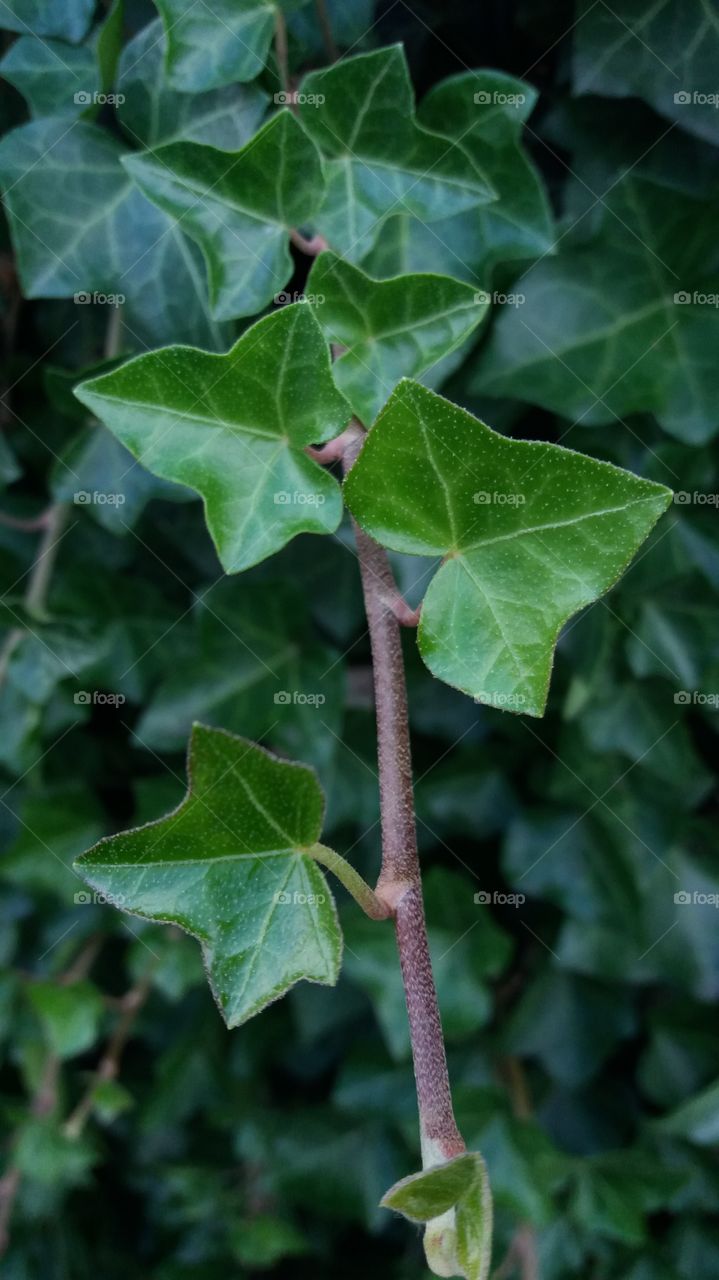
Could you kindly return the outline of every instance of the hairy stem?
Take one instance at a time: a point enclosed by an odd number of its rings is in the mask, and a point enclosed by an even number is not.
[[[382,867],[375,893],[392,908],[408,1014],[419,1109],[423,1161],[424,1167],[452,1157],[466,1150],[453,1114],[443,1036],[428,944],[417,845],[406,688],[400,625],[390,602],[398,593],[386,552],[353,521],[372,651],[377,724],[382,840]],[[343,463],[346,473],[363,444],[360,436],[346,451]]]
[[[278,5],[276,9],[275,24],[275,51],[277,62],[279,78],[282,92],[286,97],[291,110],[296,111],[296,106],[293,100],[292,88],[290,80],[287,29],[284,15]]]
[[[340,854],[317,842],[306,850],[308,855],[329,869],[340,881],[362,909],[371,918],[376,920],[387,919],[392,913],[387,904],[380,899],[354,868]]]

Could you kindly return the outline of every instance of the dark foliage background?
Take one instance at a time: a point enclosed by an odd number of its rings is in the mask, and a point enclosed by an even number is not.
[[[719,941],[715,769],[719,679],[717,485],[717,310],[698,303],[685,330],[675,291],[716,289],[717,110],[673,109],[676,90],[710,92],[719,7],[668,0],[650,20],[643,0],[588,4],[419,2],[329,6],[352,51],[403,40],[420,98],[436,81],[471,67],[494,67],[528,80],[541,94],[523,141],[546,184],[557,221],[557,252],[540,263],[496,261],[490,280],[470,262],[465,278],[527,295],[526,306],[502,310],[445,384],[443,392],[515,435],[556,440],[666,482],[682,494],[618,588],[567,628],[559,647],[548,714],[541,722],[483,709],[431,679],[407,641],[418,807],[429,921],[460,1127],[488,1159],[497,1202],[500,1275],[531,1277],[526,1259],[535,1250],[542,1280],[712,1280],[718,1274]],[[161,815],[183,795],[186,727],[198,715],[315,764],[330,798],[327,837],[371,878],[378,866],[377,799],[367,640],[350,537],[299,539],[273,560],[233,580],[223,579],[196,502],[154,480],[86,420],[69,389],[108,349],[106,306],[75,306],[68,295],[22,299],[7,228],[0,262],[7,377],[0,465],[5,484],[0,540],[4,640],[1,696],[0,1037],[1,1204],[14,1207],[2,1273],[10,1280],[255,1277],[408,1279],[425,1275],[418,1236],[375,1206],[388,1184],[417,1166],[417,1136],[411,1065],[392,935],[342,903],[348,955],[336,990],[302,986],[238,1032],[226,1032],[207,990],[195,942],[82,899],[69,863],[99,835]],[[119,341],[123,353],[188,337],[187,303],[171,312],[160,270]],[[17,527],[60,502],[47,623],[22,630],[22,603],[42,534]],[[310,5],[292,27],[291,64],[297,73],[324,62]],[[6,50],[32,27],[53,5],[0,4]],[[42,73],[35,116],[63,115],[65,90]],[[322,707],[277,709],[277,687],[322,691]],[[124,15],[125,41],[157,17],[149,2],[131,0]],[[6,131],[28,119],[24,97],[5,83],[2,110]],[[50,201],[65,211],[64,171],[37,159]],[[120,1027],[120,1075],[98,1086],[95,1073]],[[124,493],[123,506],[71,505],[76,488]],[[539,329],[548,350],[524,364],[525,323]],[[410,598],[423,565],[396,557],[396,568]],[[112,106],[104,106],[96,126],[122,137]],[[124,703],[75,701],[78,689],[123,697]],[[461,227],[445,229],[454,254],[466,259]],[[46,237],[40,220],[25,233],[33,252]],[[583,336],[586,360],[575,364],[572,341]],[[124,292],[122,266],[103,288]],[[215,347],[229,346],[234,325],[215,335]],[[290,289],[301,289],[307,268],[300,260]],[[653,300],[662,324],[642,327]],[[632,221],[638,189],[646,221]],[[259,83],[275,90],[272,66]]]

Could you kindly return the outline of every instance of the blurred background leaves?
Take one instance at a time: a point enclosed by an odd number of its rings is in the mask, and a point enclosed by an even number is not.
[[[411,1063],[392,935],[341,901],[348,950],[337,989],[304,985],[234,1034],[223,1029],[191,939],[118,914],[86,890],[69,865],[97,836],[158,817],[182,799],[186,728],[197,715],[316,765],[329,799],[327,837],[371,879],[380,855],[369,653],[350,533],[298,540],[241,578],[225,581],[194,498],[149,476],[71,397],[70,387],[117,355],[181,341],[223,351],[247,324],[211,319],[203,261],[194,243],[129,180],[121,155],[180,139],[238,150],[262,124],[279,84],[272,50],[253,83],[227,83],[209,5],[195,9],[202,60],[181,47],[168,67],[159,12],[146,0],[109,8],[83,0],[8,0],[0,9],[4,38],[1,165],[16,254],[4,227],[0,279],[8,388],[2,402],[0,569],[2,592],[0,955],[1,1228],[13,1207],[3,1273],[11,1280],[80,1280],[94,1276],[187,1280],[258,1276],[414,1280],[425,1274],[419,1238],[376,1206],[384,1189],[417,1166],[417,1134]],[[559,645],[548,714],[541,723],[481,708],[430,678],[407,643],[418,815],[429,923],[460,1125],[469,1144],[486,1153],[497,1201],[499,1274],[524,1278],[534,1256],[543,1280],[713,1280],[719,1269],[717,1138],[719,942],[715,758],[719,693],[716,309],[704,299],[717,292],[715,110],[711,105],[718,4],[558,3],[341,4],[326,5],[336,45],[355,54],[404,41],[424,128],[461,142],[499,191],[498,203],[424,226],[408,213],[394,212],[362,266],[376,276],[421,269],[444,270],[493,294],[490,322],[446,372],[443,392],[514,436],[558,441],[673,486],[680,496],[617,590],[568,626]],[[286,4],[291,72],[297,77],[328,62],[314,4]],[[34,562],[48,532],[34,523],[55,502],[53,573],[39,594]],[[395,557],[404,592],[416,604],[434,566]],[[463,84],[526,100],[475,115]],[[79,291],[125,296],[123,307],[72,301]],[[123,502],[72,503],[76,492],[122,494]],[[275,693],[296,689],[325,701],[276,703]],[[308,265],[298,255],[290,290],[303,290]]]

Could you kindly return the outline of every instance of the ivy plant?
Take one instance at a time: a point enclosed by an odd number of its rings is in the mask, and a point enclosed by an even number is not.
[[[78,382],[68,413],[97,422],[91,448],[72,451],[73,474],[90,475],[98,452],[137,485],[122,527],[129,529],[151,495],[170,492],[180,503],[197,496],[224,575],[240,575],[313,534],[318,558],[342,524],[354,541],[371,644],[379,777],[381,863],[374,885],[365,881],[346,852],[323,843],[325,796],[313,766],[286,757],[293,726],[286,721],[277,754],[243,734],[264,731],[236,722],[236,692],[265,680],[241,606],[231,615],[234,576],[206,606],[213,620],[190,636],[183,659],[162,681],[137,735],[160,750],[189,731],[186,796],[166,815],[94,842],[73,864],[88,889],[125,913],[186,932],[198,941],[209,986],[228,1029],[240,1027],[299,983],[336,984],[344,942],[332,886],[337,882],[368,920],[348,924],[358,938],[395,936],[414,1064],[422,1162],[386,1190],[381,1206],[423,1226],[427,1264],[436,1275],[488,1280],[492,1256],[492,1195],[483,1155],[466,1147],[455,1115],[429,944],[418,846],[402,628],[415,632],[423,667],[409,694],[433,677],[496,713],[542,717],[550,697],[554,654],[565,624],[615,587],[673,498],[665,484],[560,444],[513,437],[500,410],[495,427],[437,391],[490,316],[496,264],[543,257],[551,243],[551,212],[540,178],[522,149],[520,131],[534,101],[512,77],[486,71],[449,77],[417,107],[401,45],[352,53],[297,80],[288,75],[288,40],[307,18],[300,3],[198,5],[158,0],[158,17],[120,53],[110,49],[112,13],[83,45],[93,6],[36,3],[26,24],[13,4],[4,23],[25,32],[5,57],[5,74],[27,99],[34,118],[8,133],[0,145],[0,168],[20,280],[26,297],[61,299],[122,284],[124,308],[110,335],[103,363]],[[673,435],[706,440],[711,376],[693,311],[667,337],[664,269],[692,284],[712,240],[701,207],[700,234],[660,270],[652,224],[656,193],[627,174],[585,241],[528,269],[526,333],[512,310],[502,312],[476,364],[466,398],[519,396],[603,422],[624,410],[654,411]],[[15,720],[29,732],[41,695],[17,675],[30,639],[49,636],[63,666],[76,674],[101,660],[47,611],[41,574],[29,596],[8,604]],[[103,1004],[82,973],[56,999],[45,983],[35,983],[29,998],[58,1059],[80,1052],[95,1042]],[[69,71],[97,94],[125,85],[113,135],[82,101],[57,114],[45,109]],[[618,387],[611,364],[620,291],[646,285],[624,325],[625,341],[654,353]],[[197,650],[236,656],[233,684],[219,677],[186,692]],[[114,631],[101,658],[130,680],[135,637]],[[292,663],[317,661],[300,620],[290,655],[279,645],[272,659],[291,679]],[[47,48],[40,38],[69,41],[72,53],[55,89],[45,80]],[[401,556],[421,561],[422,598],[408,601],[396,579]],[[277,593],[255,584],[255,606],[271,636]],[[614,215],[647,233],[629,252],[615,243]],[[610,93],[626,72],[618,51],[605,61]],[[598,12],[583,33],[592,48],[607,38]],[[47,535],[63,536],[60,482]],[[286,292],[300,261],[306,278],[300,297]],[[586,88],[588,49],[581,44],[574,67]],[[595,364],[603,370],[598,392],[582,376]],[[106,1092],[96,1103],[121,1110],[124,1099]],[[302,608],[289,590],[280,603],[287,614]],[[48,702],[61,677],[46,669]],[[606,282],[606,253],[621,283]],[[597,712],[596,740],[610,731]],[[561,367],[546,353],[560,345]],[[82,1106],[68,1133],[81,1129]]]

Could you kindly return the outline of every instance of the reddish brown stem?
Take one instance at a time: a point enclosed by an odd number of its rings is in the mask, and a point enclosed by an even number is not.
[[[424,1165],[433,1164],[463,1152],[465,1147],[454,1118],[440,1017],[427,938],[417,846],[406,686],[399,622],[390,603],[398,594],[386,552],[353,521],[372,651],[377,724],[382,840],[382,868],[375,891],[393,910],[398,948],[407,1006],[418,1100]],[[343,461],[346,473],[359,452],[363,438],[359,436],[347,450]]]
[[[302,252],[311,257],[315,257],[328,248],[328,242],[322,235],[317,234],[310,238],[305,237],[295,228],[289,228],[289,236],[291,243]]]

